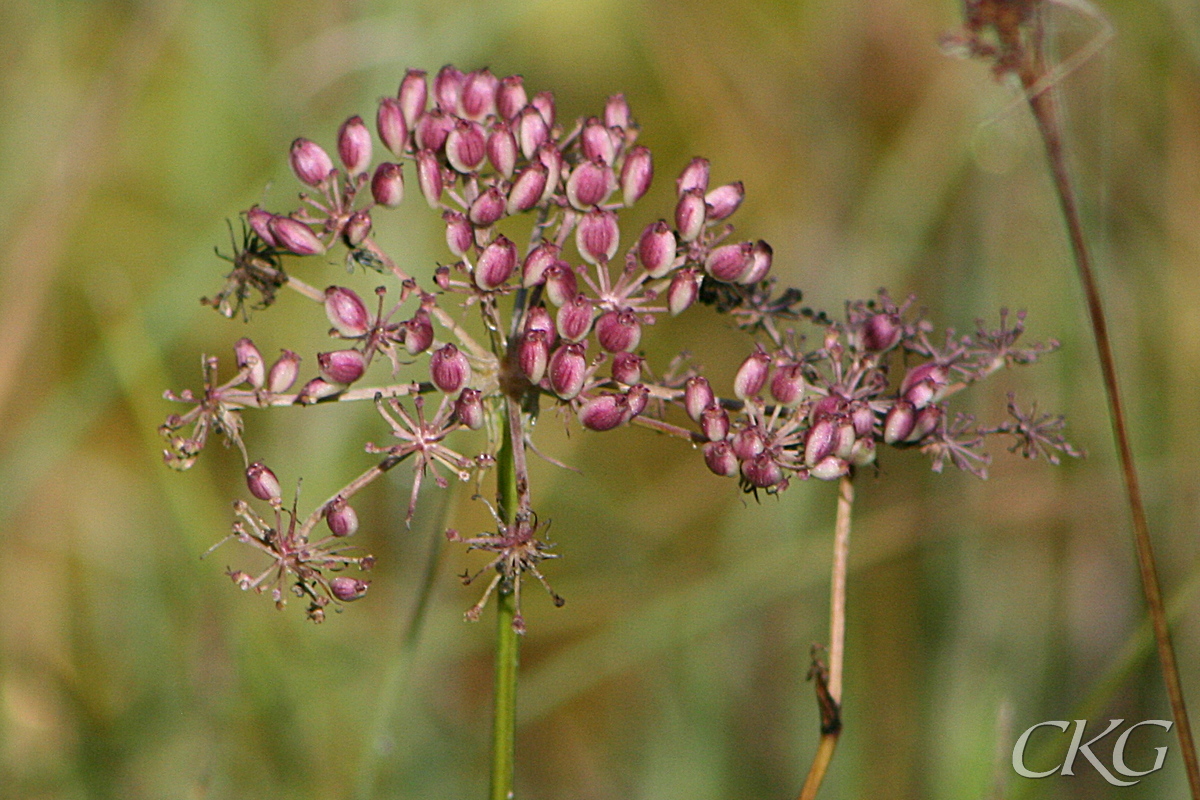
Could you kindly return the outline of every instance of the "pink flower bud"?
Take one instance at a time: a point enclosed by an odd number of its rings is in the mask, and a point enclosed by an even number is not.
[[[281,216],[274,216],[269,223],[269,228],[278,245],[292,253],[303,256],[319,254],[325,252],[325,246],[314,232],[307,225],[289,217]]]
[[[673,277],[667,291],[668,308],[672,316],[676,316],[691,306],[698,298],[701,276],[695,269],[688,267],[678,271]]]
[[[250,493],[259,500],[277,503],[281,500],[282,492],[278,479],[273,472],[260,461],[255,461],[246,468],[246,479]]]
[[[915,425],[915,411],[913,405],[905,400],[898,400],[887,413],[885,417],[883,431],[883,442],[890,444],[905,441],[913,430]]]
[[[759,240],[752,247],[752,263],[750,267],[740,278],[738,282],[747,285],[751,285],[759,282],[765,278],[771,268],[773,257],[773,250],[770,245],[763,240]]]
[[[856,439],[853,423],[848,420],[843,418],[838,425],[835,434],[833,455],[843,459],[848,459],[853,450]]]
[[[513,75],[502,78],[496,96],[496,102],[497,112],[503,121],[512,121],[528,103],[527,94],[524,87],[522,75]]]
[[[609,128],[629,129],[631,122],[630,109],[623,94],[617,94],[609,97],[606,103],[604,114],[604,124]]]
[[[323,184],[334,168],[332,161],[327,153],[316,143],[304,138],[298,138],[291,144],[290,155],[290,162],[292,170],[301,181],[310,186],[317,187]]]
[[[490,186],[471,203],[468,212],[468,217],[472,223],[478,227],[488,227],[503,217],[506,209],[506,199],[497,186]]]
[[[453,394],[463,387],[470,373],[470,366],[466,356],[455,347],[451,342],[433,352],[431,357],[430,366],[432,381],[439,390],[447,394]]]
[[[353,338],[363,336],[367,333],[371,323],[369,314],[364,303],[354,291],[344,287],[330,286],[325,291],[325,311],[330,322],[343,337]]]
[[[544,203],[549,201],[553,196],[560,182],[563,165],[563,160],[561,152],[553,142],[548,142],[539,147],[535,155],[538,162],[543,164],[547,170],[547,182],[540,202]]]
[[[446,242],[449,249],[455,256],[462,257],[471,249],[474,243],[474,229],[464,214],[456,211],[445,211],[442,217],[446,224]]]
[[[739,243],[720,246],[711,251],[704,264],[705,271],[716,280],[726,283],[738,282],[753,266],[753,244],[749,242]]]
[[[446,112],[452,114],[458,114],[461,109],[461,95],[466,76],[458,69],[452,65],[448,64],[442,67],[435,76],[433,84],[433,93],[435,102]]]
[[[483,166],[487,155],[486,140],[483,128],[479,123],[465,120],[458,120],[448,135],[445,144],[446,156],[451,166],[460,173],[473,173]]]
[[[627,154],[621,171],[620,182],[624,206],[631,206],[644,196],[650,187],[653,177],[653,166],[651,153],[645,146],[636,146]]]
[[[248,370],[245,381],[253,388],[258,389],[264,387],[266,376],[266,368],[261,353],[249,338],[242,338],[236,342],[234,348],[236,363],[239,370]]]
[[[416,157],[418,182],[421,193],[431,208],[439,208],[443,187],[443,183],[441,169],[436,157],[431,150],[423,149],[418,152]]]
[[[318,353],[317,359],[320,373],[329,382],[343,385],[352,383],[361,378],[365,370],[366,362],[362,353],[354,349],[346,349],[332,352]]]
[[[619,228],[615,212],[594,209],[583,215],[576,228],[576,246],[584,260],[591,264],[607,264],[615,255],[619,245]]]
[[[522,265],[522,285],[526,288],[530,288],[543,282],[546,270],[557,261],[560,253],[560,248],[552,242],[543,242],[529,252]]]
[[[947,384],[948,370],[934,362],[926,362],[908,371],[901,382],[900,393],[905,399],[912,403],[915,408],[920,409],[940,398]]]
[[[543,306],[533,306],[527,310],[523,325],[523,332],[528,333],[534,330],[541,330],[545,332],[547,344],[553,347],[557,338],[557,330],[548,310]]]
[[[861,342],[863,350],[869,352],[885,352],[895,346],[900,340],[902,333],[898,320],[890,313],[877,313],[868,318],[863,325]]]
[[[674,234],[664,220],[658,220],[645,228],[640,238],[638,246],[638,257],[643,267],[652,278],[663,278],[673,267],[676,254],[676,242]]]
[[[567,180],[566,189],[567,199],[573,207],[582,211],[603,203],[615,188],[615,180],[611,170],[605,163],[597,161],[583,161],[574,168]]]
[[[365,240],[371,231],[372,223],[370,212],[364,208],[352,214],[345,224],[342,233],[343,238],[347,245],[352,248],[357,247]]]
[[[404,153],[408,145],[408,127],[399,99],[385,97],[380,102],[376,117],[377,132],[381,141],[394,155],[399,156]]]
[[[608,129],[598,118],[593,117],[588,119],[580,133],[580,147],[585,159],[596,161],[601,161],[606,164],[614,164],[616,152],[612,138]]]
[[[830,455],[809,469],[810,476],[819,480],[835,480],[847,474],[849,470],[849,464],[844,460],[834,455]]]
[[[525,158],[531,159],[540,146],[548,140],[550,129],[540,112],[533,105],[527,105],[521,111],[517,119],[515,130],[516,139]]]
[[[777,369],[771,381],[770,388],[772,397],[781,405],[791,407],[799,403],[803,398],[805,386],[801,364],[788,364]]]
[[[299,373],[299,366],[301,359],[296,353],[290,350],[283,349],[279,358],[272,366],[267,377],[266,388],[270,393],[284,393],[294,385]]]
[[[644,358],[636,354],[628,352],[619,352],[614,355],[612,362],[611,373],[613,380],[631,386],[640,382],[641,378],[641,370]]]
[[[579,411],[579,418],[582,425],[587,428],[596,431],[606,431],[617,427],[626,421],[627,398],[620,394],[601,394],[584,402]]]
[[[847,407],[846,400],[837,393],[832,393],[823,397],[813,404],[810,413],[810,421],[814,423],[825,417],[836,415],[845,412]]]
[[[475,389],[466,388],[462,390],[455,402],[455,416],[463,425],[472,430],[479,430],[485,424],[485,417],[481,392]]]
[[[853,465],[859,467],[863,467],[873,463],[876,459],[877,450],[875,440],[873,436],[867,436],[869,437],[856,439],[848,460]]]
[[[645,409],[649,400],[649,389],[643,385],[640,384],[631,386],[626,392],[625,397],[627,402],[625,414],[625,422],[641,414]]]
[[[759,394],[766,383],[771,363],[771,357],[759,345],[753,353],[745,359],[734,378],[734,393],[739,399],[746,400]]]
[[[783,479],[782,467],[776,462],[770,453],[764,452],[752,459],[741,462],[741,473],[748,483],[755,488],[768,488],[779,484]]]
[[[690,418],[694,421],[699,422],[704,411],[715,402],[715,397],[707,378],[700,376],[693,376],[686,379],[684,393],[684,408]]]
[[[916,412],[913,429],[904,440],[908,442],[915,442],[919,441],[935,431],[942,419],[944,413],[941,407],[934,405],[929,405]]]
[[[563,306],[578,294],[576,274],[572,267],[566,262],[559,260],[545,269],[543,274],[545,283],[544,293],[547,299],[556,306]]]
[[[434,331],[428,312],[423,309],[418,309],[413,318],[403,322],[404,336],[404,343],[406,351],[409,355],[416,355],[426,350],[431,346],[434,336]]]
[[[545,331],[536,329],[527,332],[522,338],[518,350],[518,360],[521,371],[528,379],[532,383],[536,385],[543,379],[549,360],[550,348]]]
[[[636,314],[628,309],[620,311],[610,310],[602,314],[595,323],[597,339],[601,347],[605,350],[612,353],[631,351],[637,348],[640,341],[641,327]]]
[[[278,243],[270,229],[269,225],[274,216],[257,205],[253,205],[246,213],[247,219],[254,233],[269,247],[278,247]]]
[[[739,461],[747,461],[762,453],[766,448],[765,437],[758,427],[745,427],[738,431],[731,440],[731,446]]]
[[[719,441],[706,443],[702,449],[704,460],[710,471],[717,475],[725,477],[733,477],[739,474],[739,463],[728,442]]]
[[[376,203],[391,208],[397,207],[402,202],[404,189],[403,172],[400,164],[389,162],[383,162],[378,165],[374,173],[371,184],[372,196]]]
[[[555,99],[553,93],[548,91],[544,91],[536,94],[531,100],[530,104],[537,109],[549,127],[553,129],[556,119],[556,108]]]
[[[838,430],[839,424],[835,417],[824,417],[813,425],[808,431],[805,442],[804,459],[806,464],[811,467],[815,465],[828,456],[833,454],[838,444]]]
[[[372,156],[372,143],[370,133],[360,116],[352,116],[343,123],[339,130],[338,137],[338,150],[340,158],[348,173],[353,176],[366,171],[370,164]]]
[[[544,165],[539,162],[533,162],[518,175],[510,189],[506,206],[507,213],[511,215],[527,211],[535,206],[541,201],[547,183],[548,171]]]
[[[559,335],[564,339],[571,342],[577,342],[585,338],[591,329],[593,309],[591,301],[587,297],[580,293],[561,306],[556,317],[556,327]]]
[[[732,215],[740,206],[744,198],[744,184],[739,181],[734,183],[723,185],[707,193],[705,199],[708,208],[707,213],[707,219],[714,221],[721,221]]]
[[[702,434],[710,441],[722,441],[727,437],[730,426],[728,414],[722,407],[714,403],[706,408],[700,416],[700,426]]]
[[[473,277],[476,286],[485,291],[492,291],[504,285],[515,270],[518,256],[515,244],[502,235],[500,235],[483,249],[474,270]]]
[[[474,71],[468,74],[463,82],[461,94],[461,109],[464,116],[472,120],[481,120],[496,112],[496,96],[500,81],[491,71],[485,68],[478,71]]]
[[[325,397],[331,396],[341,391],[341,387],[318,377],[310,380],[303,386],[297,395],[295,402],[301,405],[310,405]]]
[[[417,120],[414,132],[414,140],[417,148],[430,151],[435,153],[441,150],[454,126],[454,119],[441,109],[436,107],[422,114]]]
[[[397,95],[406,125],[411,129],[426,108],[428,91],[425,71],[417,69],[409,69],[401,83]]]
[[[586,376],[587,367],[584,344],[568,342],[557,348],[551,356],[548,366],[548,371],[551,388],[561,399],[569,400],[577,396],[582,389]]]
[[[436,285],[444,291],[448,291],[450,286],[450,267],[443,265],[436,267],[434,274],[434,281]]]
[[[337,576],[330,580],[330,589],[335,598],[343,602],[349,602],[365,596],[369,586],[368,582],[344,576]]]
[[[850,415],[854,430],[855,436],[860,438],[873,436],[875,417],[875,413],[865,401],[859,401],[851,405],[850,411]]]
[[[680,197],[689,192],[698,190],[702,196],[707,190],[709,179],[710,165],[707,159],[700,157],[695,157],[683,170],[676,182],[677,194]]]
[[[506,178],[511,178],[515,169],[517,156],[519,152],[516,140],[508,124],[504,122],[497,122],[488,136],[486,146],[487,156],[494,169]]]
[[[357,515],[353,508],[343,499],[339,497],[328,508],[326,512],[326,522],[332,534],[338,537],[344,537],[352,535],[357,531],[359,523]]]
[[[684,242],[693,242],[703,230],[706,218],[706,206],[703,193],[699,188],[683,193],[678,202],[675,211],[675,222],[679,237]]]

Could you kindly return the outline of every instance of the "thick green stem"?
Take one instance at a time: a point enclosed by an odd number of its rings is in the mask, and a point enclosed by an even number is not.
[[[502,584],[498,589],[492,751],[490,800],[507,800],[513,796],[517,675],[519,659],[519,636],[513,625],[516,608],[513,587]],[[511,525],[515,519],[519,501],[517,468],[510,415],[505,415],[504,434],[497,461],[499,512],[506,525]]]

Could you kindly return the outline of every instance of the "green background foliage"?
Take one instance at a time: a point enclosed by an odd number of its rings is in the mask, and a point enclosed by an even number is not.
[[[230,219],[255,202],[288,209],[298,185],[287,170],[287,144],[301,134],[331,148],[339,122],[394,92],[406,67],[487,67],[556,93],[562,118],[599,113],[606,95],[623,90],[656,157],[657,185],[639,206],[648,219],[669,213],[672,179],[693,154],[712,159],[714,182],[745,181],[739,231],[774,244],[777,276],[835,314],[845,298],[916,292],[937,323],[965,329],[1004,306],[1029,310],[1030,338],[1062,340],[1062,352],[1031,368],[999,374],[961,404],[987,421],[1001,418],[1007,390],[1069,416],[1071,437],[1091,455],[1057,469],[996,451],[991,480],[931,472],[919,454],[888,452],[860,479],[852,544],[844,733],[824,797],[1180,797],[1185,789],[1174,737],[1166,767],[1133,789],[1113,790],[1080,761],[1075,778],[1019,779],[1007,764],[1012,740],[1031,724],[1050,719],[1167,718],[1167,706],[1141,624],[1143,612],[1096,362],[1039,142],[1019,98],[978,64],[945,58],[935,41],[960,23],[951,0],[358,2],[10,1],[0,6],[0,512],[0,799],[482,797],[486,783],[492,625],[461,620],[478,593],[454,578],[478,559],[437,543],[447,524],[473,534],[489,523],[467,487],[426,491],[412,531],[401,523],[412,471],[402,466],[366,494],[359,540],[380,558],[370,595],[319,627],[236,590],[222,572],[254,562],[232,545],[199,557],[229,529],[231,498],[244,494],[239,454],[213,445],[185,475],[162,467],[156,427],[172,409],[160,392],[198,385],[200,352],[231,358],[232,341],[249,334],[265,352],[322,349],[325,320],[294,295],[245,324],[221,318],[196,301],[220,288]],[[706,471],[697,451],[640,429],[590,435],[546,412],[539,429],[543,449],[582,472],[534,463],[534,501],[563,557],[546,568],[566,607],[527,591],[518,741],[517,796],[551,798],[788,798],[798,790],[817,739],[817,708],[806,676],[811,643],[825,640],[834,486],[802,483],[760,504]],[[1167,597],[1173,599],[1184,686],[1200,697],[1200,628],[1195,621],[1200,253],[1200,14],[1188,0],[1110,1],[1117,38],[1058,85],[1069,109],[1071,153],[1101,265]],[[370,463],[360,443],[387,440],[380,418],[366,405],[247,413],[247,446],[314,503]],[[652,364],[685,347],[727,376],[749,349],[724,320],[699,308],[644,337]],[[410,170],[408,200],[375,223],[394,257],[420,275],[446,257],[439,223],[416,194]],[[414,648],[403,648],[417,589],[430,558],[437,558],[433,597]],[[1079,48],[1096,30],[1077,10],[1054,8],[1060,54]],[[371,279],[307,259],[296,273],[318,286],[341,281],[369,292]],[[1158,739],[1133,739],[1130,762],[1146,768]]]

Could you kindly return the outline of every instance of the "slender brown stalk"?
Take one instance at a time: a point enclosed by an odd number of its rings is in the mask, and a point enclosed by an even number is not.
[[[815,756],[799,796],[799,800],[813,800],[816,796],[833,756],[841,729],[841,708],[845,635],[846,582],[854,490],[851,475],[840,478],[836,517],[831,582],[829,657],[828,669],[815,660],[811,675],[815,680],[821,719],[821,736]]]

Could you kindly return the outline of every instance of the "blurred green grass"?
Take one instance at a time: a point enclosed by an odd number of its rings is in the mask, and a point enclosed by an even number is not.
[[[1064,351],[1033,368],[1001,376],[970,402],[983,419],[999,417],[1007,389],[1064,413],[1089,459],[1054,469],[997,453],[990,481],[930,473],[915,454],[887,454],[881,476],[860,481],[852,554],[845,733],[826,787],[828,797],[991,798],[996,774],[1031,797],[1165,797],[1184,793],[1178,755],[1132,790],[1115,790],[1087,773],[1018,787],[1003,763],[1005,742],[1036,721],[1069,718],[1137,630],[1142,611],[1100,390],[1057,211],[1031,125],[982,65],[944,58],[935,39],[958,24],[957,4],[891,0],[812,2],[113,2],[7,2],[0,71],[0,427],[1,592],[11,605],[0,618],[0,798],[479,797],[486,782],[491,627],[460,620],[477,593],[453,580],[469,561],[458,548],[440,550],[431,606],[415,648],[401,645],[432,543],[447,523],[470,531],[489,522],[467,491],[427,492],[412,532],[396,522],[411,473],[402,467],[364,502],[362,537],[380,560],[370,597],[318,627],[235,590],[222,571],[242,557],[233,548],[198,557],[224,534],[241,481],[238,455],[214,446],[183,476],[162,467],[156,427],[170,410],[161,390],[196,385],[200,352],[223,354],[247,332],[268,352],[308,334],[307,317],[286,300],[243,327],[198,305],[220,285],[229,219],[254,202],[282,203],[293,191],[286,146],[298,134],[329,144],[340,121],[394,91],[405,67],[484,66],[556,93],[563,117],[594,113],[609,93],[624,91],[656,156],[658,179],[645,207],[665,210],[672,177],[695,153],[712,159],[715,180],[746,182],[738,229],[774,244],[778,276],[833,313],[847,297],[916,292],[938,322],[963,328],[1003,306],[1028,309],[1032,337],[1061,339]],[[545,447],[584,473],[535,464],[535,488],[563,558],[548,567],[565,609],[529,592],[517,778],[520,797],[787,798],[799,785],[816,741],[817,713],[806,674],[810,644],[824,639],[833,487],[801,484],[759,506],[707,472],[690,449],[639,430],[566,437],[548,414]],[[1104,52],[1062,82],[1090,228],[1096,238],[1168,597],[1196,578],[1198,361],[1200,357],[1200,19],[1185,0],[1104,3],[1119,33]],[[369,409],[320,409],[248,418],[250,447],[318,497],[364,465],[360,442],[382,437]],[[655,333],[658,360],[687,345],[720,370],[741,358],[734,336],[699,312]],[[1153,662],[1143,657],[1103,697],[1095,717],[1162,718],[1168,714]],[[442,257],[439,228],[414,196],[385,235],[416,271]],[[1197,694],[1200,629],[1188,604],[1175,627],[1186,687]],[[1067,47],[1089,31],[1059,10]]]

